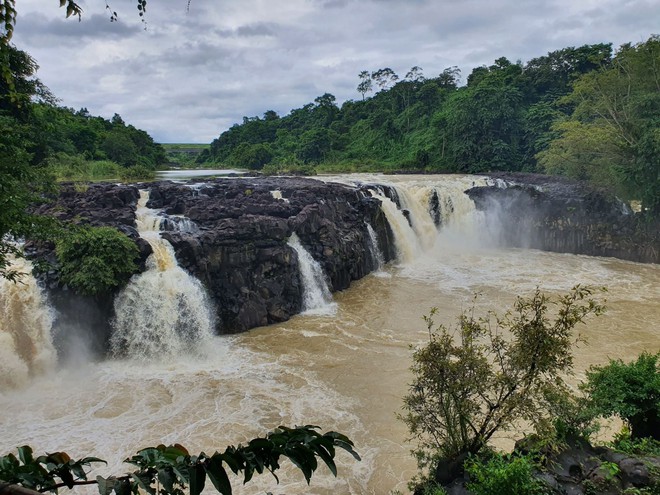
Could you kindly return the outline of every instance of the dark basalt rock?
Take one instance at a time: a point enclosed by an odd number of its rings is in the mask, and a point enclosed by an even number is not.
[[[377,232],[381,250],[388,261],[395,256],[392,232],[377,200],[358,188],[303,178],[232,178],[200,183],[155,182],[140,186],[104,184],[94,184],[81,189],[65,183],[56,201],[37,207],[37,213],[53,216],[61,220],[96,226],[114,226],[130,236],[140,246],[142,265],[152,251],[148,243],[139,237],[135,227],[135,210],[141,187],[150,191],[149,208],[162,210],[161,235],[173,245],[179,264],[204,284],[215,306],[219,333],[231,333],[286,320],[301,310],[302,292],[297,252],[286,243],[295,231],[303,245],[322,266],[332,291],[346,289],[353,280],[359,279],[375,269],[366,222]],[[98,332],[108,339],[112,296],[82,301],[58,282],[53,246],[33,246],[32,256],[51,259],[55,268],[40,277],[53,294],[52,298],[64,324],[70,327],[70,307],[96,303],[106,324]]]
[[[380,202],[353,187],[302,178],[253,178],[249,179],[217,179],[198,187],[169,183],[151,184],[149,207],[161,209],[167,214],[183,215],[192,221],[199,231],[194,233],[171,230],[162,234],[174,247],[180,265],[202,281],[209,290],[216,305],[222,333],[242,331],[257,326],[286,320],[301,310],[302,294],[297,253],[286,243],[294,231],[312,257],[322,265],[332,291],[346,289],[351,282],[364,276],[374,269],[365,222],[369,222],[378,234],[387,261],[394,257],[392,235],[387,222],[379,207]],[[277,190],[282,199],[276,198],[272,192]]]
[[[499,173],[490,175],[496,180],[496,185],[470,188],[466,192],[475,203],[477,208],[485,212],[491,224],[498,225],[501,245],[598,256],[607,256],[647,263],[660,263],[660,222],[632,212],[629,207],[608,192],[571,180],[534,174]]]

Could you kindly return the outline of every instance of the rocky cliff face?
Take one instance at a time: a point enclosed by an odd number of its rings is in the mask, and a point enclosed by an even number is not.
[[[364,276],[375,268],[370,246],[366,221],[377,231],[386,259],[392,259],[391,231],[376,199],[371,198],[353,187],[301,178],[274,178],[242,179],[219,179],[196,187],[163,182],[150,185],[150,200],[147,207],[161,209],[173,222],[166,222],[162,236],[174,246],[179,264],[202,281],[209,290],[216,305],[222,332],[242,331],[253,327],[286,320],[301,310],[302,294],[297,254],[286,242],[295,231],[303,245],[323,268],[333,291],[345,289],[351,282]],[[176,215],[182,215],[192,221],[194,225],[183,229],[177,225]]]
[[[503,245],[559,252],[614,257],[627,260],[651,263],[660,263],[660,224],[657,220],[653,222],[634,212],[610,193],[591,187],[579,182],[541,175],[502,173],[491,175],[497,185],[471,188],[465,192],[475,201],[477,208],[485,212],[491,224],[496,224],[500,233],[500,240]]]
[[[321,264],[333,291],[344,289],[376,268],[367,228],[367,221],[377,233],[386,260],[393,259],[394,253],[391,230],[377,200],[356,188],[301,178],[237,178],[216,180],[201,184],[181,184],[158,182],[143,185],[150,192],[149,208],[162,210],[162,236],[173,245],[179,264],[202,282],[207,289],[216,309],[219,333],[231,333],[286,320],[301,310],[302,292],[297,253],[286,243],[294,231],[314,259]],[[143,262],[152,250],[139,236],[134,226],[134,213],[139,193],[137,186],[98,185],[76,192],[72,186],[64,186],[58,201],[41,208],[40,213],[94,225],[112,225],[126,233],[140,244]],[[105,300],[79,298],[58,284],[57,273],[54,269],[44,278],[62,315],[81,314],[71,306],[98,305],[106,316],[111,307]],[[53,253],[41,252],[54,261]]]

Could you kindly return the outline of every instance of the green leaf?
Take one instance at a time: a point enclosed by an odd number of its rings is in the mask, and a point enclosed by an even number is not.
[[[19,458],[23,464],[27,465],[34,463],[32,448],[26,445],[16,449],[18,450]]]
[[[131,483],[127,480],[117,480],[114,485],[114,488],[116,495],[130,495],[132,490]]]
[[[151,485],[151,477],[146,473],[137,472],[139,473],[133,473],[130,475],[137,485],[151,495],[156,495],[156,491]]]
[[[110,495],[114,489],[115,481],[112,477],[106,479],[98,475],[96,478],[98,490],[100,495]]]
[[[217,491],[223,495],[232,495],[232,488],[227,473],[222,464],[222,455],[217,454],[212,456],[206,466],[206,471],[209,478]]]
[[[322,446],[318,446],[315,451],[328,467],[332,473],[336,478],[337,474],[337,468],[335,463],[333,459],[333,455],[329,452]]]
[[[190,495],[200,495],[200,494],[204,488],[206,479],[206,472],[202,464],[196,464],[189,467],[189,485]]]
[[[158,479],[161,484],[165,490],[170,494],[173,490],[176,479],[172,470],[170,466],[158,470]]]

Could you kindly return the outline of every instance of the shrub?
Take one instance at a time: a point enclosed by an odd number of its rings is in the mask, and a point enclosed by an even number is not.
[[[573,365],[572,347],[576,339],[573,335],[573,328],[591,314],[600,314],[604,308],[592,299],[593,289],[577,286],[567,294],[554,301],[537,290],[530,299],[518,298],[513,309],[502,317],[490,313],[486,318],[475,318],[472,312],[465,312],[459,317],[457,327],[453,333],[442,325],[436,326],[433,320],[434,310],[425,319],[429,333],[429,343],[414,352],[412,370],[415,377],[403,402],[406,413],[402,418],[419,444],[415,454],[422,469],[436,465],[440,459],[452,461],[466,454],[477,454],[497,431],[511,429],[524,420],[539,429],[552,423],[551,404],[569,393],[563,379],[564,374],[570,373]],[[548,315],[551,305],[558,308],[553,322]]]
[[[615,438],[611,445],[615,450],[634,456],[651,456],[660,457],[660,441],[649,437],[645,437],[633,439],[631,436],[629,428],[624,427],[620,433]]]
[[[154,170],[140,164],[134,166],[122,169],[120,174],[121,179],[125,181],[146,180],[152,180],[155,176]]]
[[[470,480],[467,484],[467,488],[475,495],[537,495],[548,493],[546,485],[540,480],[534,477],[535,464],[527,457],[518,457],[495,454],[488,459],[482,459],[475,457],[470,457],[465,464],[465,470]]]
[[[660,441],[660,352],[655,354],[643,353],[633,362],[627,364],[620,360],[611,360],[608,365],[601,367],[592,367],[587,373],[587,382],[581,386],[588,395],[592,406],[595,413],[604,416],[619,415],[629,426],[632,439],[651,437]]]
[[[137,271],[137,265],[135,261],[139,253],[137,245],[124,234],[111,227],[79,227],[60,236],[56,242],[56,253],[60,266],[60,280],[80,294],[92,296],[106,292],[126,283],[130,276]]]

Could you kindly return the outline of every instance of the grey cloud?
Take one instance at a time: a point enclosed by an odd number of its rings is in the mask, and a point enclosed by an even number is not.
[[[19,48],[25,46],[41,66],[39,76],[67,106],[83,107],[107,117],[118,111],[127,121],[152,133],[158,141],[208,142],[244,116],[262,115],[269,108],[283,115],[326,92],[336,95],[338,103],[360,97],[356,90],[358,72],[390,66],[401,75],[414,65],[423,66],[426,77],[433,77],[449,66],[460,66],[465,79],[475,65],[490,64],[498,57],[526,60],[560,48],[598,42],[637,42],[647,38],[657,28],[654,22],[660,9],[660,0],[600,0],[595,9],[574,0],[298,0],[243,0],[239,2],[218,2],[214,0],[193,0],[190,13],[185,13],[185,0],[149,3],[147,32],[134,13],[134,7],[121,4],[120,23],[110,23],[101,6],[94,12],[89,11],[95,3],[89,2],[82,23],[64,19],[61,10],[45,16],[42,0],[21,0],[15,40]]]
[[[256,23],[239,27],[236,31],[237,36],[272,36],[275,32],[274,25],[266,23]]]
[[[39,12],[31,15],[19,18],[16,29],[17,33],[30,39],[34,38],[53,41],[60,37],[64,41],[82,39],[86,40],[95,39],[103,40],[124,38],[138,33],[142,30],[136,26],[118,22],[109,22],[109,17],[98,14],[93,14],[86,18],[84,22],[78,22],[60,17],[49,17]]]

